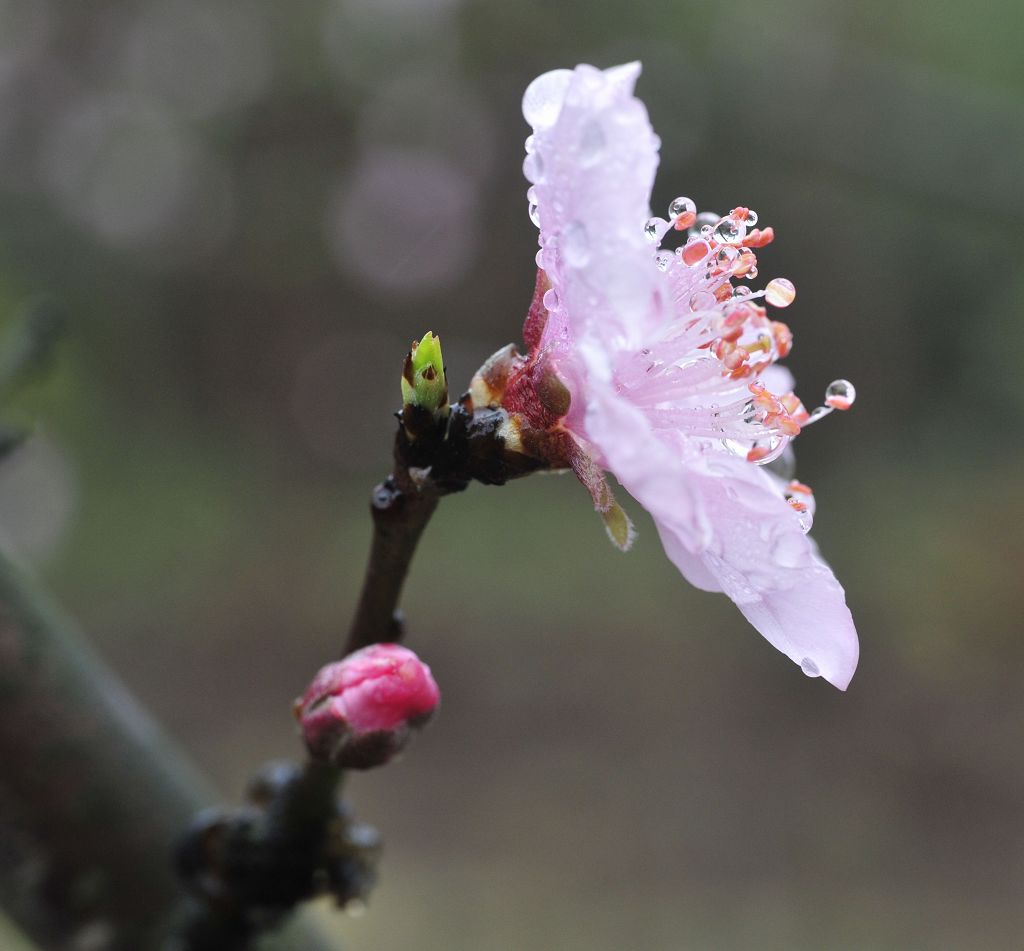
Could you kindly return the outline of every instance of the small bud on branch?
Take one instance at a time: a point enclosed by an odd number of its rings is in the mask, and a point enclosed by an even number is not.
[[[429,719],[438,705],[440,694],[429,668],[411,650],[396,644],[374,644],[321,669],[302,698],[296,701],[295,710],[307,746],[312,756],[341,768],[365,769],[383,765],[406,745],[414,728],[421,726]]]

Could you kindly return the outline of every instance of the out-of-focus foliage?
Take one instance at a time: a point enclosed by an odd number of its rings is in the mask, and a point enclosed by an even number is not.
[[[687,193],[704,209],[751,205],[780,237],[763,255],[762,275],[795,281],[793,368],[809,406],[835,376],[857,383],[858,406],[799,439],[800,476],[817,490],[816,536],[846,586],[862,638],[862,665],[847,696],[803,677],[756,636],[728,601],[688,589],[664,558],[648,520],[631,555],[613,552],[575,480],[548,477],[446,500],[429,531],[430,555],[413,566],[411,643],[433,668],[445,695],[443,714],[400,763],[350,784],[363,816],[384,828],[390,843],[370,915],[340,922],[353,946],[458,951],[516,948],[1005,949],[1024,931],[1024,771],[1020,565],[1024,563],[1021,406],[1024,79],[1018,42],[1024,15],[1017,0],[988,0],[970,11],[932,2],[519,2],[484,0],[143,0],[137,3],[0,0],[0,316],[43,293],[61,299],[72,321],[55,373],[19,398],[20,419],[39,419],[42,432],[0,468],[0,524],[7,542],[35,560],[118,669],[233,796],[259,758],[300,754],[288,706],[316,669],[339,649],[368,543],[367,490],[388,465],[397,375],[410,341],[429,326],[442,335],[453,395],[488,354],[516,336],[532,289],[535,233],[526,216],[519,96],[531,77],[554,66],[644,60],[640,92],[665,143],[656,206]]]

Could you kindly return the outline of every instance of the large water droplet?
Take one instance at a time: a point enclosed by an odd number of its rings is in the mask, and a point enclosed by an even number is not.
[[[821,674],[818,666],[810,657],[805,657],[800,661],[800,666],[803,673],[809,677],[819,677]]]
[[[856,391],[852,383],[844,379],[838,379],[829,384],[825,393],[825,404],[831,408],[841,410],[849,409],[855,401]]]
[[[676,197],[670,204],[668,208],[668,215],[670,220],[674,220],[683,215],[696,213],[696,205],[689,197]]]
[[[756,439],[750,447],[746,457],[759,466],[766,466],[779,457],[785,450],[789,442],[788,438],[775,433],[771,433],[766,436]]]
[[[758,214],[752,209],[747,209],[747,214],[745,220],[746,225],[751,228],[757,224],[758,220]]]
[[[570,267],[583,268],[589,261],[591,252],[589,240],[584,224],[574,220],[562,230],[560,246],[564,260]]]
[[[778,308],[784,308],[790,305],[795,298],[796,290],[792,282],[784,278],[776,278],[769,282],[765,289],[765,299],[768,304]]]
[[[659,217],[653,217],[648,219],[644,226],[644,234],[647,239],[653,242],[659,242],[667,232],[670,226],[669,222]]]
[[[712,235],[715,241],[726,244],[738,244],[742,241],[746,234],[746,228],[745,224],[731,217],[724,217],[713,228]]]
[[[532,81],[525,91],[522,104],[523,115],[528,123],[538,129],[548,128],[555,123],[561,111],[565,96],[573,75],[572,71],[567,69],[558,69],[543,74]]]
[[[540,227],[539,209],[537,204],[533,203],[529,203],[528,207],[528,211],[530,219],[535,226]]]
[[[674,253],[666,250],[659,250],[655,255],[655,263],[660,271],[667,271],[674,258]]]
[[[557,293],[554,288],[552,288],[546,291],[542,299],[543,306],[549,311],[553,311],[556,310],[559,304],[559,298]]]

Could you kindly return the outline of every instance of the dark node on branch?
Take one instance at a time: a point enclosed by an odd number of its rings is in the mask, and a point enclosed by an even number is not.
[[[233,809],[209,809],[198,815],[176,849],[176,869],[195,901],[179,927],[181,951],[207,951],[247,947],[253,935],[275,925],[300,902],[330,893],[340,906],[366,899],[375,881],[375,863],[380,844],[377,831],[354,820],[348,807],[335,798],[339,772],[318,764],[273,763],[263,768],[250,785],[246,805]]]
[[[396,460],[407,469],[422,470],[442,495],[464,490],[473,481],[495,486],[549,466],[546,461],[509,448],[501,432],[507,420],[506,414],[498,408],[475,408],[467,395],[452,405],[443,431],[436,429],[426,438],[409,439],[407,422],[399,430],[396,440]]]

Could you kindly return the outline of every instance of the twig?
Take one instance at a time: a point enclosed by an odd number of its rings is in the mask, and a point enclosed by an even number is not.
[[[438,504],[441,491],[430,481],[417,487],[405,468],[396,467],[397,474],[390,476],[375,488],[371,504],[374,533],[361,595],[344,650],[344,655],[374,643],[400,640],[402,636],[402,622],[397,610],[398,600],[418,542]]]

